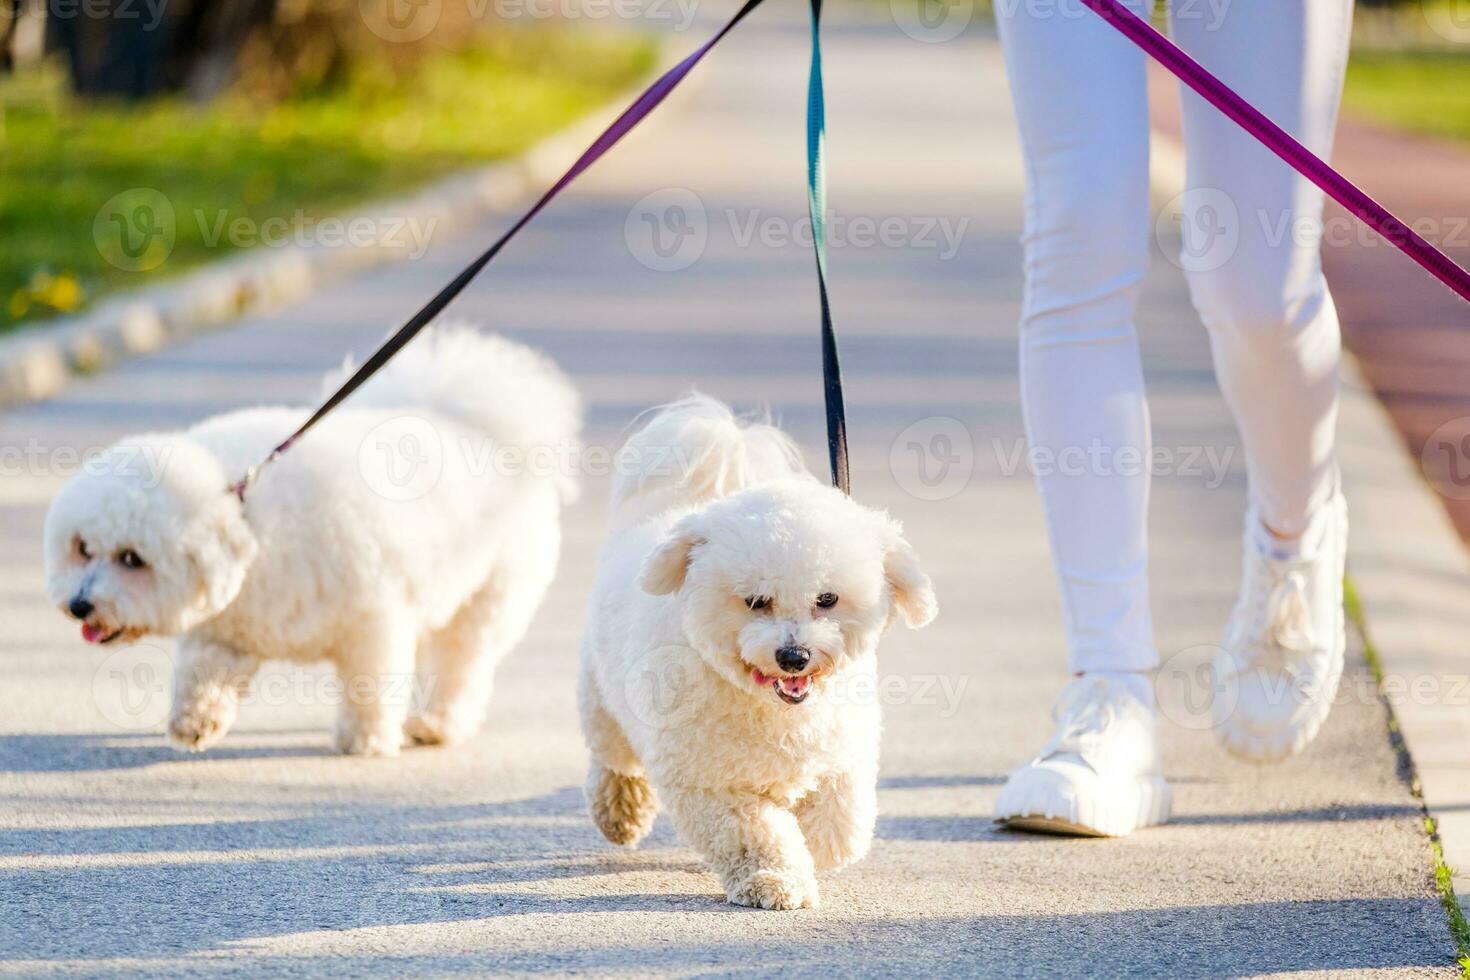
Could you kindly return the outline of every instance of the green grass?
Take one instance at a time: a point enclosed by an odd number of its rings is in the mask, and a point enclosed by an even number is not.
[[[1425,815],[1424,825],[1435,858],[1434,877],[1441,904],[1445,908],[1450,930],[1457,949],[1458,961],[1463,976],[1470,977],[1470,927],[1463,914],[1453,887],[1453,873],[1446,863],[1435,820]]]
[[[271,217],[319,219],[362,201],[398,194],[448,172],[514,153],[616,94],[651,68],[656,52],[654,42],[633,38],[601,38],[550,30],[490,34],[467,51],[434,55],[396,81],[379,65],[366,64],[335,89],[260,108],[230,96],[203,108],[171,99],[138,107],[81,104],[69,98],[55,68],[0,82],[0,331],[27,320],[81,307],[106,291],[143,284],[219,257],[234,247],[225,239],[209,245],[221,215],[257,224]],[[174,214],[175,241],[170,251],[158,235],[151,250],[131,257],[117,252],[118,234],[103,206],[121,192],[125,204],[159,198],[140,189],[159,191]],[[141,220],[158,228],[158,217],[144,214]]]
[[[1446,863],[1436,824],[1426,810],[1423,820],[1433,859],[1433,877],[1440,902],[1445,912],[1458,963],[1464,976],[1470,977],[1470,928],[1453,887],[1453,872]],[[1382,661],[1368,634],[1363,608],[1352,579],[1349,575],[1344,581],[1344,601],[1346,612],[1362,640],[1365,657],[1376,684],[1382,689],[1384,674]],[[1388,728],[1391,741],[1399,757],[1401,771],[1409,773],[1411,790],[1423,806],[1422,792],[1392,707],[1385,703],[1388,714]]]
[[[1470,141],[1470,51],[1356,51],[1349,63],[1343,101],[1349,110],[1384,124],[1420,134]]]

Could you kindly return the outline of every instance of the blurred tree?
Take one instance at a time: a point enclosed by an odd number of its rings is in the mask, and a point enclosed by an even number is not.
[[[468,4],[463,12],[442,10],[438,2],[405,4],[403,0],[46,0],[46,48],[64,54],[76,94],[136,100],[168,92],[182,92],[198,99],[208,99],[235,82],[248,95],[270,100],[329,87],[344,79],[350,64],[368,60],[391,77],[409,73],[426,53],[460,46],[485,20]],[[428,15],[405,26],[393,17],[405,5],[413,16]],[[25,0],[0,0],[2,5]]]
[[[21,12],[19,0],[0,0],[0,30],[0,72],[8,73],[14,70],[13,43]]]
[[[199,97],[212,96],[231,80],[236,57],[253,32],[271,21],[276,0],[47,0],[46,48],[65,54],[74,91],[79,95],[139,99],[167,92],[185,91]]]
[[[194,0],[187,4],[178,33],[171,47],[168,74],[171,85],[199,99],[211,98],[231,83],[238,55],[250,38],[271,23],[277,6],[276,0]]]

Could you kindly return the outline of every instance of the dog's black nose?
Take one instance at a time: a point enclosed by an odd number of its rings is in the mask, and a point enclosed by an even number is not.
[[[782,670],[788,673],[798,673],[806,668],[811,658],[810,652],[805,648],[794,646],[787,646],[777,650],[775,654],[776,663]]]
[[[84,620],[89,617],[94,610],[94,605],[82,597],[76,597],[71,600],[68,606],[68,610],[77,620]]]

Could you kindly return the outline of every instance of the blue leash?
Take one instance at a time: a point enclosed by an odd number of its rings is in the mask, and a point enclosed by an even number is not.
[[[837,344],[831,313],[827,281],[826,246],[826,203],[825,114],[820,41],[821,0],[811,0],[811,57],[808,91],[807,133],[809,214],[811,220],[820,303],[823,378],[829,457],[833,486],[850,496],[850,485],[844,397]]]

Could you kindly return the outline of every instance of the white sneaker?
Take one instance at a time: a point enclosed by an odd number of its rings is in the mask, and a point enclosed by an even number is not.
[[[1340,492],[1334,496],[1302,538],[1301,557],[1274,558],[1264,530],[1254,510],[1247,515],[1244,570],[1240,597],[1215,660],[1217,676],[1216,731],[1227,752],[1253,763],[1279,761],[1300,751],[1315,737],[1332,706],[1342,674],[1345,644],[1343,582],[1348,514]]]
[[[1171,807],[1171,792],[1159,769],[1155,712],[1117,682],[1098,675],[1084,675],[1063,689],[1052,711],[1058,730],[1036,759],[1012,773],[997,799],[995,819],[1015,829],[1088,836],[1124,836],[1139,828],[1167,822]]]

